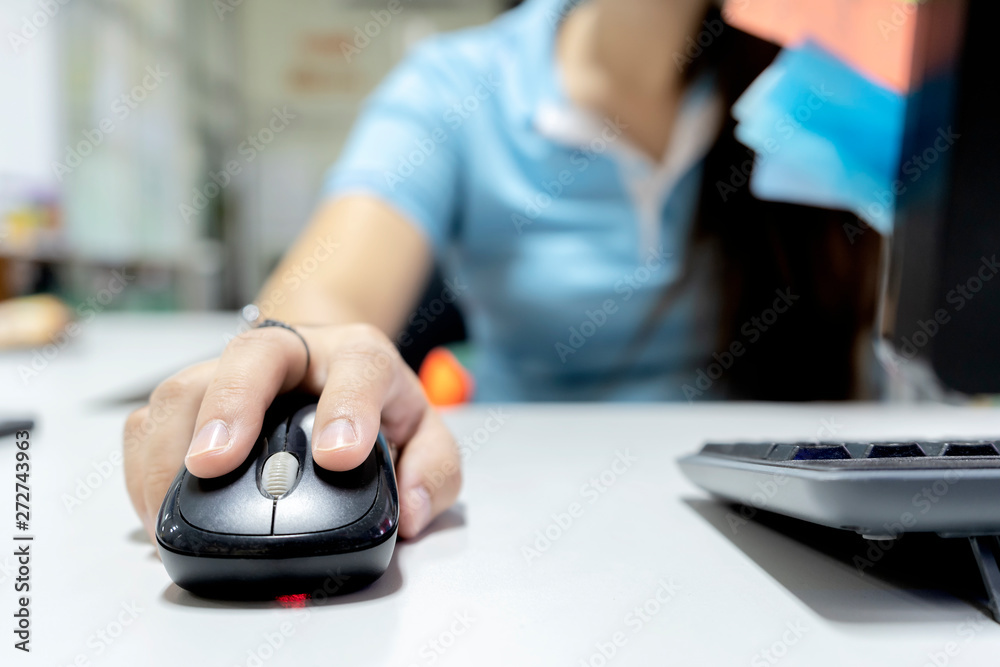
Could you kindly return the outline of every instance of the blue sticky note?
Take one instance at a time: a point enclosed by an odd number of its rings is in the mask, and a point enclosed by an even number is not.
[[[901,95],[874,83],[814,43],[809,42],[784,51],[748,89],[732,109],[737,120],[736,137],[760,155],[751,180],[751,191],[759,198],[850,210],[884,234],[890,231],[894,206],[891,185],[897,174],[906,102]]]

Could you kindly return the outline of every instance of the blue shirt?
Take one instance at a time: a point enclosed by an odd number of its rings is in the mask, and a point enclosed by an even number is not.
[[[435,37],[417,46],[368,99],[343,152],[328,178],[325,197],[368,192],[397,209],[426,235],[456,293],[473,343],[477,401],[560,400],[684,400],[683,384],[691,384],[715,348],[718,319],[717,260],[698,257],[698,270],[656,321],[652,333],[637,346],[637,334],[682,270],[699,193],[701,160],[714,140],[724,111],[710,81],[701,81],[685,96],[667,154],[657,163],[629,144],[618,119],[603,119],[573,105],[563,90],[554,50],[556,30],[567,6],[564,0],[531,0],[484,26]]]

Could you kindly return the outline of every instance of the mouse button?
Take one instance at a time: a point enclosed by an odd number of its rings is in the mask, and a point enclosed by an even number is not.
[[[316,404],[314,403],[301,408],[290,418],[286,450],[296,454],[302,462],[310,459],[305,455],[311,450],[311,437],[315,416]]]
[[[184,519],[194,527],[211,532],[238,535],[270,535],[273,511],[273,501],[263,496],[258,490],[256,462],[264,449],[263,442],[259,442],[247,460],[233,472],[216,478],[203,479],[186,472],[178,498],[179,510]]]
[[[361,466],[347,472],[332,472],[320,467],[309,458],[303,468],[301,479],[289,494],[275,502],[274,523],[274,535],[284,535],[332,530],[353,523],[364,516],[373,505],[378,491],[378,482],[376,453],[375,448]]]
[[[300,463],[310,462],[311,460],[309,439],[307,435],[299,425],[292,423],[289,429],[283,450],[296,456]]]
[[[289,415],[292,409],[288,402],[288,397],[285,395],[280,395],[274,399],[269,407],[264,414],[261,427],[260,433],[264,435],[272,434],[281,429],[282,434],[286,430],[289,419]]]
[[[284,451],[286,444],[288,425],[286,420],[277,424],[270,433],[269,437],[266,437],[267,446],[263,456],[257,457],[262,460],[277,452]]]

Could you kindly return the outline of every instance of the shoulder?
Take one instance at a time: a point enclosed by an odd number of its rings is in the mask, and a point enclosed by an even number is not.
[[[519,29],[528,18],[512,10],[483,25],[440,34],[424,39],[413,47],[385,81],[382,87],[408,91],[419,86],[425,94],[430,90],[447,97],[453,94],[460,94],[485,75],[503,70],[509,72],[511,66],[518,62],[526,32]]]

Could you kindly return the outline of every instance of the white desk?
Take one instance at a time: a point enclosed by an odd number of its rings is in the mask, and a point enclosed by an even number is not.
[[[214,353],[234,326],[233,317],[163,318],[102,315],[25,387],[15,372],[31,355],[0,356],[0,405],[4,412],[33,407],[40,421],[33,437],[33,654],[28,659],[11,648],[12,580],[0,570],[1,664],[70,665],[142,665],[602,665],[597,645],[625,638],[608,665],[921,665],[925,664],[976,665],[997,664],[1000,629],[935,573],[940,564],[927,562],[928,576],[891,581],[870,570],[859,576],[850,554],[864,555],[867,544],[852,535],[751,522],[734,533],[726,523],[726,508],[709,501],[679,475],[674,459],[707,439],[931,436],[1000,434],[1000,411],[930,407],[710,405],[695,406],[529,405],[503,407],[504,425],[469,456],[460,504],[417,541],[398,545],[390,571],[370,589],[302,610],[270,604],[225,604],[196,599],[172,585],[129,506],[119,465],[70,513],[63,501],[116,451],[127,406],[102,406],[94,399],[137,388],[175,368]],[[522,553],[574,502],[583,512],[531,563]],[[450,411],[447,419],[460,440],[485,425],[486,406]],[[635,459],[603,493],[582,492],[582,486],[612,466],[619,451]],[[0,446],[1,487],[12,496],[14,449],[7,438]],[[921,558],[904,540],[884,556],[910,563]],[[12,517],[2,516],[0,554],[11,554]],[[122,628],[123,605],[136,605],[135,620]],[[957,548],[958,568],[975,567],[965,551]],[[645,619],[632,610],[647,605]]]

